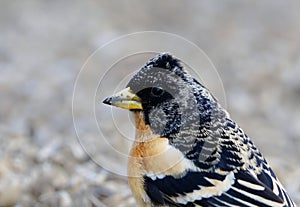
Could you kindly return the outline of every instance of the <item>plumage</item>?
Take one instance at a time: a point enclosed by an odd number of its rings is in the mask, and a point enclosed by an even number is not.
[[[150,60],[132,77],[127,86],[126,96],[120,98],[120,94],[105,100],[105,103],[129,109],[134,113],[136,124],[136,134],[135,141],[131,150],[128,166],[129,182],[133,194],[139,205],[144,207],[165,206],[178,206],[182,207],[205,206],[296,206],[293,202],[260,152],[243,130],[231,119],[228,113],[205,87],[186,72],[178,59],[166,53],[162,53]]]

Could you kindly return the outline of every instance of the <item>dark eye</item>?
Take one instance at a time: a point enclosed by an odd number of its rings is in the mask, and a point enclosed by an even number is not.
[[[163,94],[164,92],[164,90],[160,87],[153,87],[151,90],[151,94],[155,96],[159,96]]]

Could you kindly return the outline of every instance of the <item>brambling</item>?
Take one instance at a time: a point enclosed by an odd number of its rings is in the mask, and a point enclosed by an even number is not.
[[[272,207],[295,206],[295,205],[261,153],[245,133],[230,117],[227,111],[220,105],[215,97],[200,83],[185,71],[180,61],[167,53],[162,53],[147,62],[132,78],[125,89],[111,97],[105,99],[103,103],[127,109],[133,112],[135,119],[136,131],[135,140],[131,150],[128,165],[129,185],[138,204],[142,207],[171,206],[183,207],[204,206],[247,206]]]

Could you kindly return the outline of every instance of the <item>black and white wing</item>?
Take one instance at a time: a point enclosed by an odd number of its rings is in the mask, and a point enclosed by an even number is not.
[[[238,206],[261,207],[290,207],[295,206],[272,172],[266,170],[257,176],[249,171],[243,171],[231,172],[225,175],[217,174],[219,173],[195,172],[188,171],[182,178],[176,178],[170,175],[162,178],[157,178],[153,180],[154,178],[144,177],[144,183],[146,192],[152,202],[158,206],[163,205],[186,207],[199,206]]]

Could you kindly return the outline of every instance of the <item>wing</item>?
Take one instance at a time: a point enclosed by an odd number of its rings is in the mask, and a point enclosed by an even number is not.
[[[152,180],[154,178],[144,177],[144,186],[147,194],[152,201],[153,202],[158,205],[165,205],[185,207],[200,206],[245,206],[272,207],[295,206],[289,198],[285,191],[275,177],[273,177],[272,172],[263,171],[258,177],[249,171],[239,171],[235,173],[231,172],[226,175],[222,175],[217,173],[197,172],[187,172],[182,178],[176,178],[172,176],[165,176],[164,178]]]

